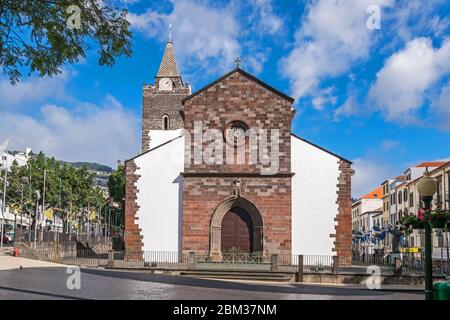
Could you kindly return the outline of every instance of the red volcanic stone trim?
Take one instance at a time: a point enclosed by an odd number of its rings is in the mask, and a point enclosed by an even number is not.
[[[125,232],[124,236],[125,246],[125,259],[135,261],[142,261],[143,257],[143,250],[142,252],[143,244],[141,230],[136,222],[137,217],[136,217],[139,206],[137,203],[137,196],[138,190],[136,184],[140,176],[136,174],[138,169],[133,159],[125,163],[125,175],[126,173],[125,182]]]
[[[191,146],[191,161],[185,163],[183,189],[183,215],[182,219],[183,251],[192,251],[206,253],[210,250],[211,236],[211,226],[212,216],[216,208],[234,193],[233,178],[241,178],[240,195],[258,208],[263,222],[262,236],[264,253],[268,255],[273,254],[291,254],[291,221],[292,217],[291,202],[291,140],[292,100],[275,93],[240,72],[234,72],[184,102],[184,119],[185,129],[194,137],[196,127],[195,122],[200,121],[203,129],[218,129],[222,132],[231,121],[242,121],[252,129],[259,130],[270,130],[267,139],[271,150],[271,133],[275,132],[279,133],[279,148],[278,169],[273,175],[261,176],[267,166],[260,162],[254,163],[248,161],[252,151],[249,144],[245,145],[245,163],[235,164],[208,164],[204,162],[199,163],[195,161],[195,146]],[[203,140],[203,151],[207,147],[208,141]],[[224,148],[223,160],[227,159],[226,148]]]
[[[203,130],[216,129],[223,131],[230,122],[237,121],[243,121],[249,128],[259,132],[263,130],[268,130],[267,142],[270,150],[272,134],[278,133],[279,159],[279,164],[277,172],[287,174],[291,172],[291,139],[292,101],[282,97],[239,72],[235,72],[219,82],[186,101],[184,105],[184,127],[189,132],[191,137],[195,136],[194,130],[198,130],[195,125],[197,121],[201,122]],[[226,173],[238,173],[242,172],[258,174],[268,167],[260,162],[251,164],[249,160],[251,154],[251,144],[245,144],[245,164],[228,163],[220,164],[213,164],[199,163],[195,161],[196,149],[201,146],[191,146],[191,160],[185,164],[185,173],[203,173],[207,172]],[[208,146],[209,142],[203,139],[202,144],[202,151]],[[227,159],[226,147],[223,147],[223,160]]]
[[[339,160],[339,167],[340,175],[338,179],[337,192],[338,213],[336,218],[337,224],[335,228],[336,232],[329,236],[335,238],[333,252],[334,250],[339,258],[339,265],[350,265],[352,257],[351,252],[352,231],[351,220],[351,180],[352,172],[351,163],[344,160]]]
[[[291,255],[291,225],[292,221],[291,192],[291,178],[264,178],[241,178],[241,196],[253,203],[258,209],[263,221],[263,251],[265,255],[278,254]],[[210,228],[213,213],[219,205],[233,194],[233,178],[224,178],[220,177],[202,178],[190,177],[184,179],[183,214],[182,228],[183,240],[183,252],[194,251],[200,253],[208,253],[210,248]]]

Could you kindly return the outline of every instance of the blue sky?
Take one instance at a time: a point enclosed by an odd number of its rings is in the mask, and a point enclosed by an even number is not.
[[[195,91],[232,69],[237,56],[242,58],[242,68],[296,99],[297,114],[293,124],[293,132],[353,161],[357,173],[353,181],[355,197],[378,186],[384,179],[401,173],[409,166],[422,161],[450,159],[450,2],[443,0],[418,1],[414,0],[276,1],[267,0],[241,1],[213,1],[179,0],[175,1],[115,0],[114,4],[128,9],[133,37],[133,57],[119,59],[112,68],[98,67],[96,52],[89,52],[87,58],[74,65],[64,66],[62,74],[53,78],[40,78],[32,74],[24,77],[17,86],[11,87],[6,77],[0,77],[0,142],[10,137],[10,149],[23,149],[28,146],[64,160],[96,161],[114,166],[117,159],[124,160],[139,153],[142,83],[153,83],[168,36],[168,24],[173,24],[173,39],[178,65],[184,80],[190,83]],[[366,24],[373,11],[366,12],[371,4],[380,7],[380,29],[369,29]]]

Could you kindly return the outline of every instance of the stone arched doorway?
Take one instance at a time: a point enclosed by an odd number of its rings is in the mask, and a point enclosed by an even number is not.
[[[257,207],[250,201],[242,197],[236,197],[234,196],[227,199],[218,206],[214,212],[211,220],[210,233],[210,258],[217,261],[222,259],[222,241],[225,241],[224,246],[224,250],[229,250],[234,244],[241,247],[242,251],[246,251],[250,253],[263,253],[263,221],[260,213]],[[222,228],[228,228],[229,237],[223,237]],[[238,228],[238,230],[232,228]]]
[[[221,229],[221,249],[222,253],[236,252],[251,253],[254,251],[253,234],[253,222],[249,214],[241,207],[232,207],[225,215],[222,220]]]

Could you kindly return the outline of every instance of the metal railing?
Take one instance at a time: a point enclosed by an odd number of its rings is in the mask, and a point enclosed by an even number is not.
[[[324,273],[332,272],[333,270],[333,256],[321,255],[305,255],[303,259],[304,259],[303,263],[303,271],[305,272]]]
[[[269,255],[233,253],[234,254],[223,254],[220,259],[213,259],[206,253],[183,252],[173,251],[146,251],[133,256],[127,256],[127,251],[95,250],[74,245],[68,246],[55,245],[47,247],[38,247],[34,250],[24,243],[21,252],[22,256],[57,262],[65,264],[98,267],[123,268],[165,269],[182,270],[235,270],[274,271],[304,274],[308,273],[317,274],[323,273],[358,274],[369,274],[375,265],[383,275],[392,275],[396,274],[411,275],[424,275],[424,254],[378,255],[362,255],[354,253],[351,259],[344,259],[336,256],[326,255],[302,255],[280,254]],[[449,264],[446,260],[433,258],[433,274],[437,276],[450,275]]]
[[[27,242],[34,241],[36,234],[36,242],[40,243],[61,242],[66,242],[77,241],[87,243],[95,243],[110,242],[112,238],[101,237],[97,236],[88,236],[84,234],[68,233],[59,232],[43,230],[37,230],[37,231],[26,229],[28,230],[21,230],[20,236],[22,241]],[[19,235],[17,233],[17,238]]]
[[[268,263],[267,257],[259,253],[253,253],[231,252],[226,253],[222,253],[221,259],[211,259],[210,255],[206,253],[204,254],[196,254],[196,263],[224,263],[229,264],[227,263],[236,264],[255,264]]]
[[[75,245],[70,248],[64,248],[52,247],[54,248],[38,247],[35,249],[29,248],[25,245],[22,245],[21,256],[54,262],[63,264],[95,267],[106,266],[108,261],[108,252],[97,252],[90,249],[77,248]]]
[[[189,255],[190,254],[176,251],[143,251],[143,257],[144,267],[155,268],[172,269],[176,269],[187,268],[189,259]],[[126,259],[124,262],[125,266],[127,264]]]

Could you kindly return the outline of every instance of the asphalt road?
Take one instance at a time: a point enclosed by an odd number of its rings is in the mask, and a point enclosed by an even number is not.
[[[96,269],[81,269],[80,280],[80,289],[68,290],[67,281],[71,274],[66,273],[68,268],[61,267],[27,267],[20,269],[0,270],[0,300],[9,299],[158,299],[181,300],[192,299],[196,300],[211,299],[215,300],[242,299],[287,299],[334,300],[338,299],[363,300],[423,300],[423,294],[410,292],[376,291],[345,286],[332,286],[292,283],[281,284],[259,283],[242,283],[226,281],[159,275],[142,272],[127,272]]]

